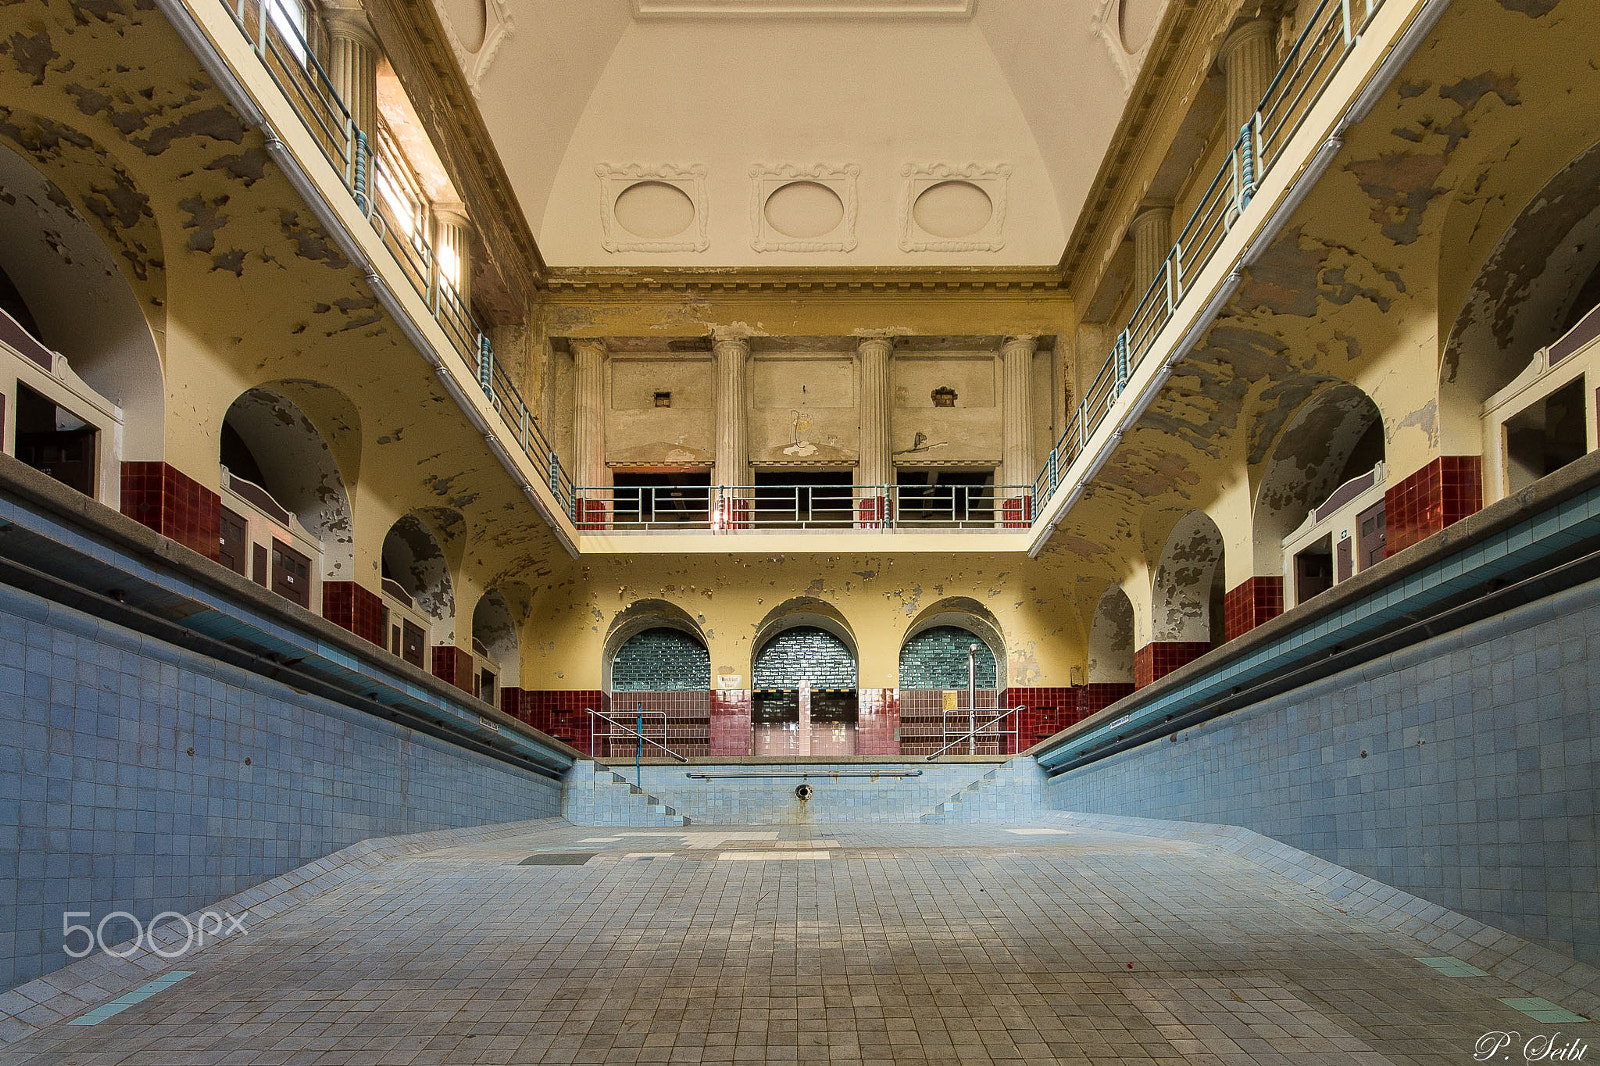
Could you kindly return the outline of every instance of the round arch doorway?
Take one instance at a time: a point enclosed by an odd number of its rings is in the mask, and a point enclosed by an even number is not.
[[[853,648],[839,635],[817,625],[790,626],[772,635],[757,651],[752,670],[752,699],[753,755],[774,757],[855,754],[858,710],[856,656]]]

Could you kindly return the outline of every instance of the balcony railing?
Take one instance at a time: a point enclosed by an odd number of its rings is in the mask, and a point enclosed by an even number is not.
[[[1240,130],[1225,162],[1206,190],[1150,286],[1115,339],[1112,348],[1035,480],[1033,496],[1041,502],[1049,499],[1146,356],[1249,203],[1264,177],[1271,171],[1380,6],[1383,0],[1323,0],[1295,41],[1255,112]]]
[[[417,218],[407,220],[383,190],[405,190],[412,184],[410,173],[385,131],[360,129],[300,29],[288,17],[271,17],[272,6],[285,0],[222,0],[234,21],[349,192],[393,256],[396,265],[448,337],[451,345],[510,430],[509,435],[537,469],[564,511],[572,514],[574,500],[571,482],[551,444],[513,383],[500,367],[488,336],[444,274]]]
[[[734,532],[758,529],[893,530],[915,529],[958,530],[1027,530],[1032,524],[1032,486],[812,484],[808,485],[577,487],[574,520],[580,532],[615,531],[691,531]]]

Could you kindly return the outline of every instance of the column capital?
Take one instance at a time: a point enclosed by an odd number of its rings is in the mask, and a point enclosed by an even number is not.
[[[338,40],[349,40],[369,47],[375,50],[380,47],[378,39],[362,9],[358,7],[330,6],[322,7],[321,13],[324,24],[331,38]]]
[[[604,339],[599,337],[575,337],[568,340],[569,347],[575,356],[581,352],[587,354],[596,355],[603,360],[609,353],[608,347]]]
[[[1169,227],[1173,210],[1172,205],[1163,203],[1147,202],[1140,205],[1129,224],[1129,232],[1132,233],[1138,230],[1157,225]]]
[[[1241,22],[1230,31],[1219,48],[1218,58],[1225,69],[1245,46],[1270,45],[1277,28],[1271,19],[1257,18]]]
[[[471,220],[464,203],[454,200],[437,200],[430,203],[430,210],[435,220],[443,224],[451,225],[464,229],[471,227]]]
[[[748,336],[741,333],[725,332],[719,330],[713,333],[712,344],[713,352],[718,355],[732,355],[749,356],[751,349],[750,342]]]
[[[1001,352],[1005,354],[1024,350],[1030,354],[1037,351],[1039,338],[1038,334],[1018,334],[1004,337],[1001,344]]]
[[[886,355],[892,354],[895,339],[889,335],[868,334],[857,337],[857,347],[858,353],[865,353],[869,351],[880,352]]]

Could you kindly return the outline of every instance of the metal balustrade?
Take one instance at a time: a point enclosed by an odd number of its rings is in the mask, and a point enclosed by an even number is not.
[[[1280,159],[1286,146],[1371,21],[1383,0],[1323,0],[1293,44],[1256,110],[1240,130],[1226,161],[1205,191],[1158,272],[1113,343],[1109,355],[1045,461],[1033,487],[1036,501],[1049,499],[1146,356],[1249,203],[1264,177]]]
[[[573,485],[553,447],[514,384],[499,365],[489,337],[442,270],[428,241],[423,217],[406,218],[401,206],[422,196],[386,128],[368,131],[358,127],[305,36],[277,0],[221,0],[281,92],[345,184],[361,214],[367,218],[414,291],[420,296],[479,386],[510,430],[508,434],[539,472],[564,511],[573,514]]]
[[[577,487],[574,520],[580,532],[701,530],[732,532],[762,529],[900,530],[904,529],[1019,530],[1031,527],[1032,486],[806,484],[802,485],[716,486],[696,485]]]

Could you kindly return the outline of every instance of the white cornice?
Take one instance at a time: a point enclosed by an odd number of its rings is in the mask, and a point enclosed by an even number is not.
[[[879,17],[884,18],[972,18],[977,0],[633,0],[634,16],[641,19],[714,17],[797,18]]]

